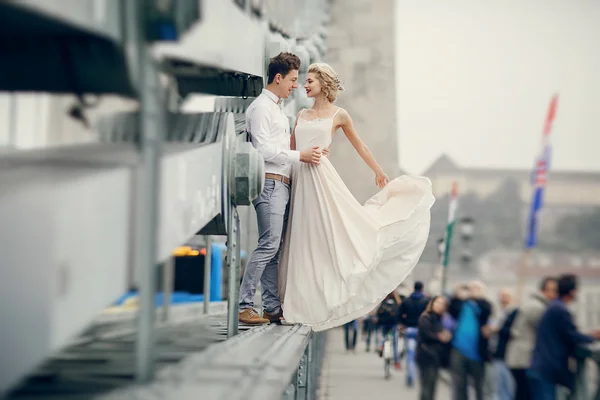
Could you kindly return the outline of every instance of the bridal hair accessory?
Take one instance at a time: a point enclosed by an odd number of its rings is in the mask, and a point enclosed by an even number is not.
[[[346,90],[345,89],[343,85],[345,82],[340,81],[338,77],[336,75],[334,78],[334,82],[337,86],[337,90],[342,91]]]

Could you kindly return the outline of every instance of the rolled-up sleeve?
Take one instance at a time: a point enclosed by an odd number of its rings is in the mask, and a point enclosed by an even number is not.
[[[254,146],[262,155],[265,161],[281,165],[292,164],[300,161],[300,152],[298,151],[281,148],[274,144],[270,137],[271,116],[267,107],[256,107],[248,117],[248,123]]]

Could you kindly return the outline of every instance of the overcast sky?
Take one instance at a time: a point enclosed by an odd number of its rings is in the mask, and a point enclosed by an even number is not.
[[[558,110],[552,134],[553,152],[552,168],[556,170],[600,170],[600,0],[397,0],[397,94],[400,165],[410,173],[420,173],[442,153],[449,154],[460,166],[530,168],[539,149],[542,128],[550,99],[556,91],[560,96]]]

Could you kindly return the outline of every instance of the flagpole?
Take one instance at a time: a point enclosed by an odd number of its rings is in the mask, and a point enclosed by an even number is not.
[[[517,304],[523,304],[521,303],[524,298],[524,293],[525,289],[524,288],[525,284],[526,276],[528,276],[528,266],[529,266],[532,254],[531,248],[525,248],[522,255],[518,278],[517,295],[516,293],[517,299]]]
[[[458,182],[453,181],[451,195],[449,204],[448,219],[444,237],[444,251],[442,255],[442,265],[441,288],[441,295],[445,294],[447,283],[447,270],[449,262],[450,249],[453,230],[455,224],[457,204],[458,188]]]
[[[550,103],[543,130],[542,140],[540,153],[536,160],[534,168],[532,199],[527,227],[527,233],[525,243],[525,247],[518,273],[517,296],[518,304],[521,304],[524,295],[525,283],[533,251],[537,244],[538,221],[538,217],[543,205],[544,190],[546,185],[549,167],[550,157],[550,143],[549,139],[558,104],[558,95],[554,95]]]

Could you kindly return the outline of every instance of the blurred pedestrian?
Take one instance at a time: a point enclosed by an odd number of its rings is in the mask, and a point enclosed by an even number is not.
[[[518,310],[513,304],[513,297],[511,292],[507,289],[502,289],[499,293],[499,302],[500,308],[498,316],[492,325],[494,334],[491,341],[492,359],[492,367],[490,373],[495,400],[514,400],[515,386],[513,377],[505,361],[506,350],[511,340],[511,329],[518,314]]]
[[[376,319],[376,309],[374,311],[366,315],[363,320],[363,325],[362,335],[365,341],[366,348],[366,352],[369,352],[371,347],[371,343],[374,336],[376,342],[375,346],[377,346],[377,342]]]
[[[447,302],[445,298],[441,296],[435,296],[428,304],[424,313],[420,316],[418,324],[418,330],[416,356],[415,360],[419,370],[420,382],[420,400],[432,400],[435,398],[436,386],[438,379],[440,368],[445,367],[448,359],[449,348],[448,345],[452,337],[451,333],[443,327],[442,318],[447,308]]]
[[[450,363],[454,396],[454,400],[468,400],[468,384],[469,376],[472,380],[477,400],[484,400],[483,388],[485,373],[485,363],[491,360],[488,346],[491,329],[488,324],[492,309],[492,304],[483,297],[483,284],[478,281],[473,281],[468,284],[468,291],[460,290],[455,297],[451,299],[449,310],[450,315],[456,320],[457,324],[452,341],[452,350]]]
[[[556,278],[552,277],[546,277],[542,279],[539,288],[539,292],[532,294],[520,309],[511,329],[511,340],[507,347],[506,356],[506,364],[510,369],[514,379],[515,385],[515,400],[530,400],[532,395],[526,371],[531,365],[531,360],[535,343],[536,331],[538,323],[548,304],[558,296],[558,291]]]
[[[558,278],[558,298],[551,303],[543,314],[537,327],[536,336],[536,342],[533,355],[531,368],[528,372],[534,400],[556,400],[558,387],[564,387],[572,391],[574,387],[574,375],[569,368],[569,357],[575,357],[578,346],[591,343],[600,338],[600,331],[596,331],[589,335],[580,333],[574,323],[572,315],[567,306],[577,299],[577,279],[575,275],[567,274]]]
[[[404,300],[401,305],[399,310],[400,316],[400,323],[404,326],[405,332],[406,362],[407,367],[406,376],[406,386],[411,387],[414,383],[416,373],[415,354],[417,338],[417,328],[421,314],[424,312],[429,302],[423,292],[424,286],[422,282],[418,281],[414,283],[414,290],[409,297]]]
[[[357,340],[357,335],[359,327],[358,320],[355,320],[344,324],[345,336],[345,346],[347,351],[355,351]]]
[[[382,339],[380,343],[379,350],[380,356],[383,356],[383,348],[386,336],[391,333],[393,340],[392,342],[394,355],[394,363],[396,370],[400,369],[400,356],[398,342],[399,334],[398,329],[399,319],[400,297],[395,290],[388,295],[380,305],[377,312],[377,323],[382,335]]]

